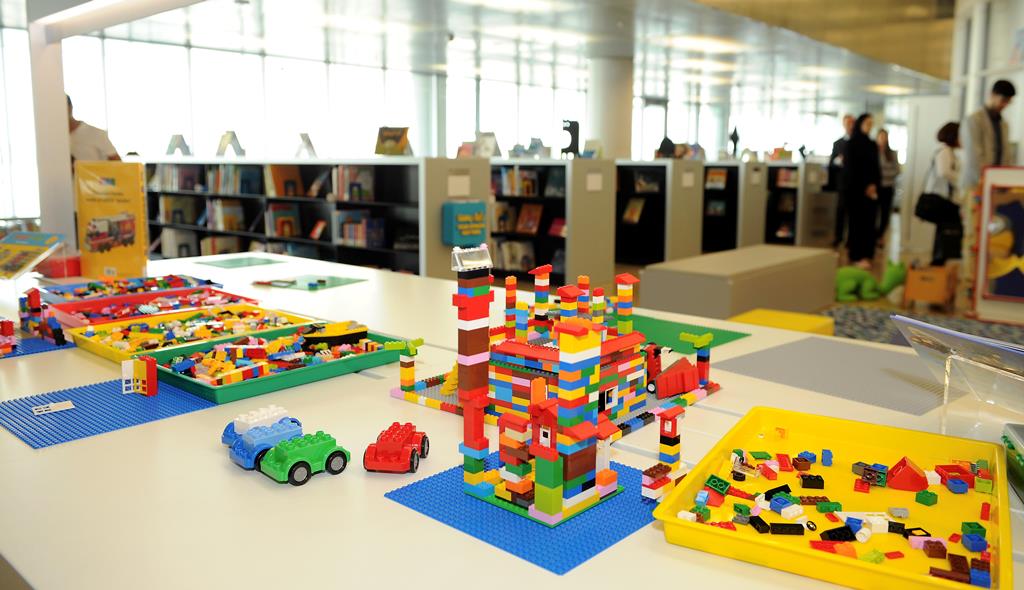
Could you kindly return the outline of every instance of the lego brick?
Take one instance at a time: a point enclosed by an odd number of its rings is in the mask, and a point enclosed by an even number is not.
[[[920,504],[928,506],[933,506],[938,502],[938,498],[937,494],[928,490],[922,490],[917,493],[915,497],[915,501]]]
[[[793,458],[791,462],[793,467],[797,471],[809,471],[811,463],[808,459],[798,456],[798,457]]]
[[[970,582],[970,578],[969,574],[960,573],[941,569],[942,568],[932,567],[929,570],[929,575],[936,577],[966,584]]]
[[[985,551],[988,547],[988,543],[984,537],[980,535],[971,533],[973,534],[964,534],[961,539],[961,543],[968,551],[977,552]]]
[[[950,569],[955,572],[962,573],[969,573],[969,567],[967,558],[958,554],[948,554],[948,560],[950,565]]]
[[[843,526],[827,530],[820,533],[820,539],[827,541],[844,541],[848,542],[853,541],[856,539],[854,532],[846,525]]]
[[[569,481],[577,478],[594,469],[597,451],[596,445],[591,445],[576,453],[563,457],[563,462],[564,480]]]
[[[985,493],[989,494],[993,493],[993,483],[991,479],[979,478],[975,478],[975,491],[981,493]]]
[[[964,481],[960,479],[948,478],[946,481],[946,486],[948,490],[955,494],[966,494],[968,490],[968,484]]]
[[[909,517],[909,509],[902,507],[889,507],[888,512],[892,517],[897,518],[905,519]]]
[[[758,533],[763,534],[770,532],[770,526],[768,523],[758,516],[751,516],[749,523]]]
[[[819,475],[801,474],[800,479],[801,487],[809,489],[824,489],[825,485],[824,479]]]
[[[961,533],[965,535],[970,534],[975,534],[985,539],[986,533],[986,528],[979,523],[975,522],[963,522],[961,525]]]
[[[905,557],[901,551],[894,551],[885,553],[885,557],[888,559],[901,559]]]
[[[770,533],[774,535],[803,535],[805,530],[803,526],[799,524],[789,523],[770,523]]]
[[[922,547],[925,554],[930,558],[935,558],[944,559],[946,556],[946,546],[937,541],[925,541]]]
[[[889,521],[887,524],[889,534],[890,533],[898,534],[902,535],[905,530],[905,526],[902,522]]]

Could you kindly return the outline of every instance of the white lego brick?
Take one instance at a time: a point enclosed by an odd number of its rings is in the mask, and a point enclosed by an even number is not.
[[[788,520],[793,520],[804,514],[803,506],[792,504],[780,510],[780,515],[784,518]]]
[[[941,478],[938,473],[932,470],[925,470],[926,479],[929,486],[934,485],[941,485]]]
[[[267,426],[275,423],[287,415],[287,411],[283,407],[271,404],[273,405],[256,409],[249,412],[238,415],[234,421],[235,433],[239,435],[243,434],[253,427],[260,426]]]
[[[770,501],[767,500],[764,494],[760,494],[755,497],[755,504],[763,510],[770,510]]]
[[[524,478],[517,475],[509,471],[504,467],[500,467],[499,472],[500,476],[505,480],[514,483],[520,483]]]
[[[501,435],[505,436],[509,438],[518,442],[528,442],[531,438],[531,434],[528,426],[527,431],[520,432],[507,428],[501,431]]]
[[[563,509],[569,508],[589,499],[598,493],[596,487],[592,487],[570,498],[563,498]],[[663,488],[666,486],[663,486],[657,490],[658,493],[655,499],[660,498],[664,493]]]
[[[692,512],[683,510],[677,513],[677,518],[687,521],[692,522],[696,522],[697,518],[696,514]]]
[[[855,534],[856,540],[862,543],[866,543],[870,539],[872,535],[872,531],[867,527],[863,527]]]

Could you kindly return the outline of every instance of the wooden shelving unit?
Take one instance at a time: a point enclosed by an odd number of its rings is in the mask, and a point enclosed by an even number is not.
[[[580,275],[589,275],[593,285],[611,285],[614,279],[615,189],[614,161],[580,159],[568,160],[496,159],[491,161],[491,198],[489,204],[489,242],[495,267],[492,273],[500,279],[513,274],[523,283],[532,284],[532,276],[527,273],[531,267],[550,263],[555,267],[550,282],[554,288],[573,281]],[[536,223],[536,232],[519,231],[516,226],[524,205],[542,207]],[[514,268],[509,266],[502,254],[506,242],[518,242],[526,245],[514,247],[526,251]],[[516,216],[511,221],[512,226],[498,229],[496,217],[507,207],[516,207]],[[560,218],[564,223],[564,237],[550,234],[552,226]]]
[[[765,243],[815,247],[829,247],[833,241],[836,200],[834,194],[825,191],[823,187],[827,180],[827,171],[822,164],[803,162],[771,162],[768,166],[768,179],[764,237]]]
[[[436,158],[398,157],[337,160],[286,160],[258,161],[241,158],[198,159],[187,157],[170,158],[147,162],[149,221],[153,243],[160,241],[164,258],[200,254],[198,243],[205,238],[230,238],[238,250],[268,250],[294,255],[445,278],[450,275],[450,248],[441,243],[441,206],[448,198],[487,198],[488,161],[481,159],[451,160]],[[304,193],[318,180],[317,194],[278,196],[268,196],[265,178],[268,167],[297,169]],[[291,205],[298,223],[286,219],[285,226],[294,228],[288,235],[279,234],[265,222],[269,212],[277,203]],[[227,200],[237,201],[234,213],[242,212],[238,223],[221,227],[214,211]],[[171,220],[161,216],[161,199],[197,199],[196,204],[175,209]],[[213,171],[230,169],[242,179],[229,187],[212,185]],[[360,181],[368,185],[369,197],[363,200],[346,180],[352,170],[358,171]],[[317,239],[310,236],[320,220],[325,224]]]
[[[659,262],[695,256],[701,253],[703,226],[703,161],[663,159],[650,161],[617,160],[616,225],[616,263],[644,266]],[[637,200],[643,201],[638,220],[626,219],[627,210],[636,205]]]

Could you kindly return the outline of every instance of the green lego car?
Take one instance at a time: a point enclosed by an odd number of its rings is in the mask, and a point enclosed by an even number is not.
[[[339,474],[346,469],[351,454],[338,444],[333,436],[318,431],[314,434],[309,434],[281,442],[268,451],[259,465],[259,470],[279,483],[287,482],[296,486],[304,485],[314,474],[325,471],[333,475]]]

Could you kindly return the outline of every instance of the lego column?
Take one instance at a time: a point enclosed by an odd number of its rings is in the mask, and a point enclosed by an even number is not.
[[[578,301],[578,308],[580,315],[586,316],[590,314],[590,277],[585,275],[579,275],[577,281],[577,285],[581,292]]]
[[[593,290],[592,307],[592,319],[593,323],[599,326],[603,326],[605,321],[605,301],[603,288],[599,287]],[[602,337],[606,334],[602,331]]]
[[[538,267],[530,271],[530,274],[534,276],[534,317],[536,324],[536,331],[540,334],[547,334],[550,326],[548,315],[549,305],[550,273],[553,267],[549,264]]]
[[[557,291],[559,297],[560,303],[559,321],[563,321],[572,318],[577,317],[578,313],[578,301],[581,291],[576,287],[572,285],[568,285],[559,288]]]
[[[508,276],[505,280],[505,288],[506,292],[505,301],[505,335],[506,339],[511,340],[515,337],[515,315],[517,295],[517,278],[514,276]]]
[[[618,335],[624,335],[632,333],[633,286],[639,281],[636,277],[628,273],[624,273],[616,276],[617,301],[616,303]]]
[[[458,395],[463,410],[464,432],[460,453],[464,455],[464,488],[467,493],[482,497],[493,496],[493,485],[487,481],[484,459],[488,454],[488,441],[484,434],[484,415],[488,402],[489,326],[489,306],[492,301],[490,263],[484,266],[475,266],[465,270],[457,269],[458,292],[453,298],[453,304],[458,310]]]
[[[696,364],[698,372],[699,386],[702,388],[706,388],[709,382],[710,354],[710,345],[696,349]]]
[[[415,391],[415,358],[407,346],[400,355],[400,387],[403,392],[411,392]]]

